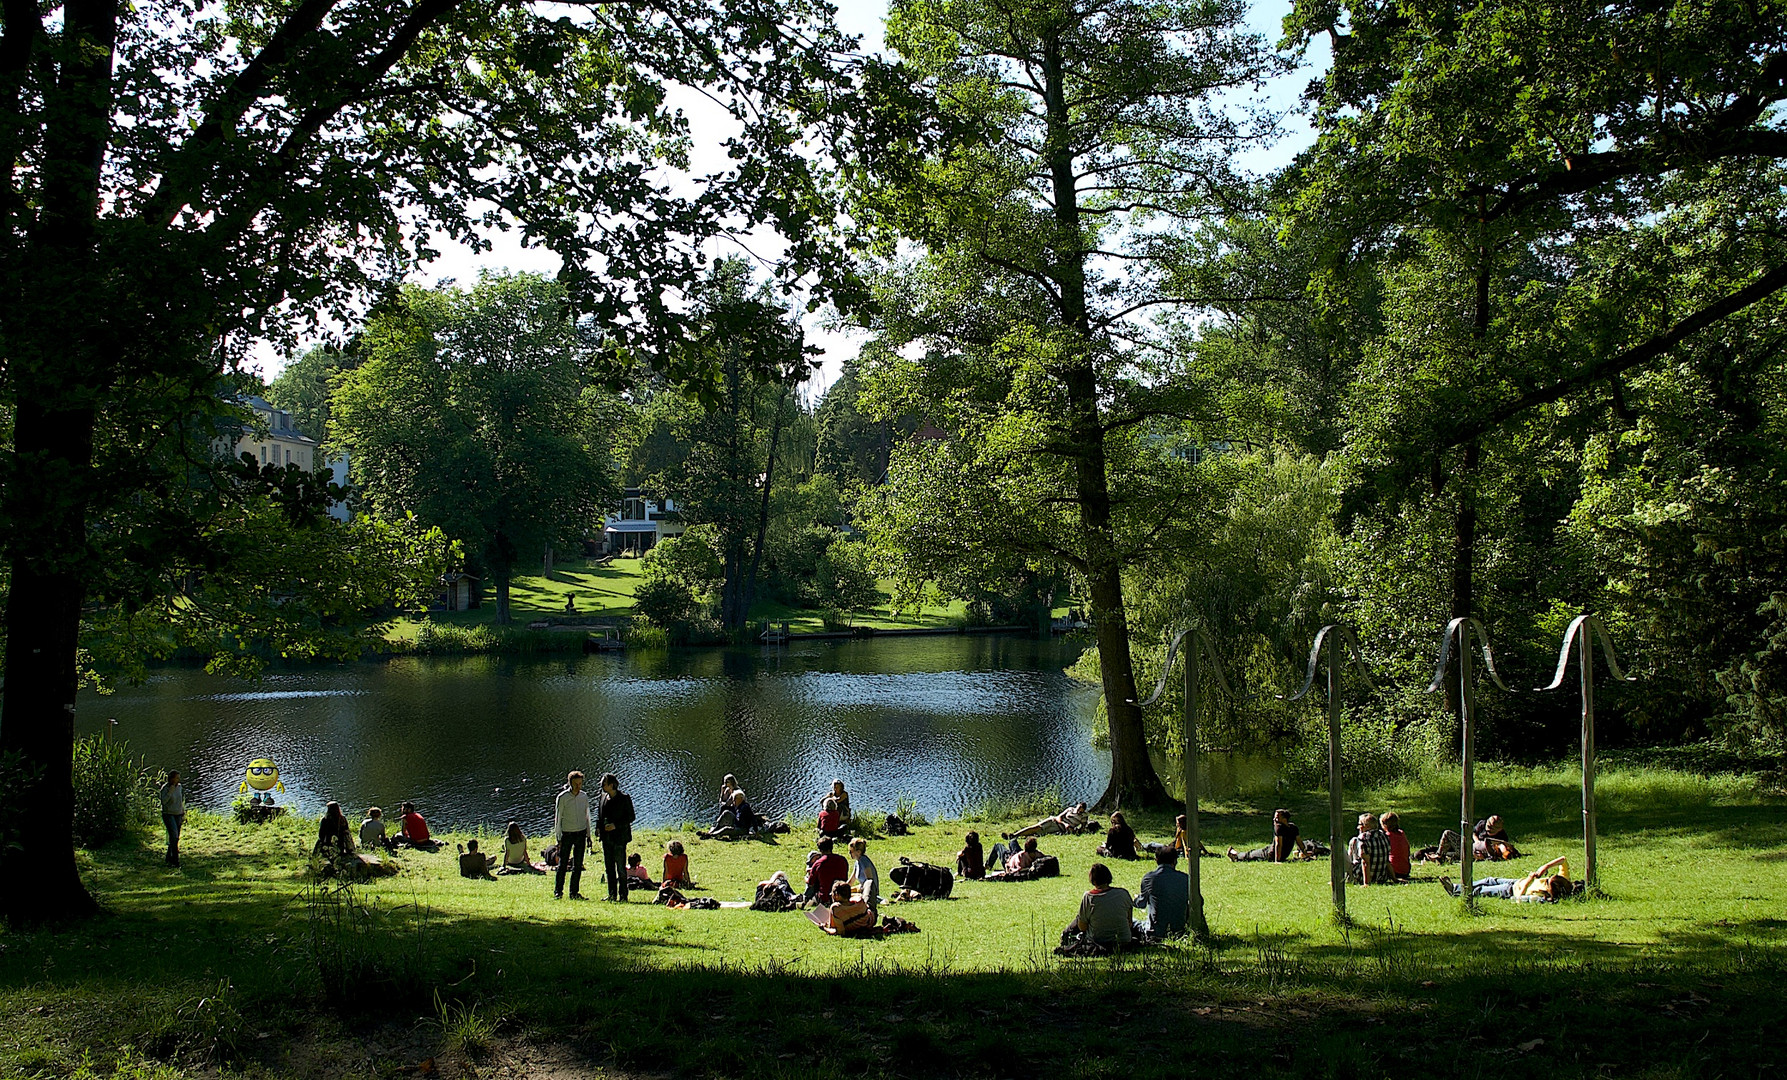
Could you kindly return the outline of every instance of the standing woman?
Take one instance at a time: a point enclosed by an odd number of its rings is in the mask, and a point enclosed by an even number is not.
[[[168,771],[166,781],[159,789],[158,794],[167,840],[165,862],[172,867],[179,867],[179,841],[185,814],[185,798],[178,771]]]
[[[596,820],[602,845],[605,873],[610,901],[627,902],[625,878],[627,873],[626,859],[627,848],[631,840],[631,827],[635,818],[635,809],[631,798],[620,790],[616,774],[608,773],[603,776],[601,783],[601,797]]]

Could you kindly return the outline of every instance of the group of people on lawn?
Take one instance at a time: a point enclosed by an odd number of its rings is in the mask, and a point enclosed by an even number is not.
[[[636,811],[614,773],[603,775],[594,797],[584,789],[584,773],[573,770],[554,802],[553,842],[542,865],[530,859],[526,835],[517,822],[509,821],[500,858],[479,850],[475,839],[460,847],[460,870],[467,876],[555,871],[554,895],[580,899],[584,857],[593,839],[600,843],[609,901],[626,902],[629,888],[694,888],[687,854],[679,840],[667,843],[661,881],[653,881],[639,854],[628,854]],[[1088,870],[1089,885],[1073,921],[1063,931],[1061,944],[1115,948],[1185,932],[1190,880],[1176,863],[1189,855],[1185,816],[1176,817],[1173,838],[1163,843],[1142,843],[1119,810],[1112,813],[1097,854],[1110,859],[1135,860],[1152,856],[1156,865],[1141,877],[1136,893],[1115,884],[1110,865],[1096,861]],[[818,801],[817,841],[807,858],[803,891],[798,896],[782,870],[758,885],[759,901],[767,891],[784,894],[790,907],[824,909],[816,921],[835,934],[873,932],[881,904],[881,879],[862,836],[851,837],[850,797],[839,779]],[[1461,837],[1448,829],[1436,845],[1414,852],[1395,812],[1361,814],[1347,849],[1350,881],[1363,887],[1410,880],[1414,860],[1445,862],[1460,855]],[[1094,827],[1082,801],[1002,837],[987,855],[977,831],[967,832],[956,860],[956,875],[969,880],[1023,877],[1044,858],[1037,837],[1080,833]],[[1561,899],[1580,889],[1569,880],[1567,860],[1558,858],[1519,878],[1493,877],[1474,880],[1471,896],[1538,902]],[[380,807],[371,807],[357,830],[360,849],[438,848],[414,803],[404,802],[398,831],[391,835]],[[724,778],[712,828],[698,834],[705,838],[736,839],[768,827],[730,773]],[[1236,862],[1285,862],[1327,852],[1302,838],[1287,809],[1275,810],[1271,843],[1244,851],[1228,848],[1227,857]],[[357,857],[354,833],[339,803],[330,801],[319,824],[315,852],[327,856]],[[1490,815],[1473,826],[1473,855],[1481,861],[1521,857],[1499,815]],[[169,837],[168,863],[178,865],[178,840],[185,807],[177,773],[170,773],[159,794]],[[1455,897],[1464,891],[1448,877],[1440,877],[1442,887]],[[848,859],[834,850],[839,841],[847,842]],[[1146,911],[1146,921],[1133,921],[1135,909]]]

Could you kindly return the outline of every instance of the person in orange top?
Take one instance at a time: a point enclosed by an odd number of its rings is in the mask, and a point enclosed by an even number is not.
[[[693,882],[689,874],[689,859],[680,840],[671,840],[667,846],[667,851],[663,858],[663,872],[661,880],[665,883],[692,887]]]
[[[1399,816],[1395,811],[1383,813],[1380,819],[1381,826],[1390,841],[1390,868],[1393,876],[1401,880],[1408,880],[1412,873],[1410,844],[1405,832],[1400,827]]]

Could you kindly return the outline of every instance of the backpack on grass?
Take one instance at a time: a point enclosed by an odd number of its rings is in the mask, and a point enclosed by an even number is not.
[[[903,889],[909,889],[928,899],[947,898],[953,890],[954,876],[948,869],[923,862],[914,862],[902,856],[899,865],[890,870],[889,875],[894,882]]]

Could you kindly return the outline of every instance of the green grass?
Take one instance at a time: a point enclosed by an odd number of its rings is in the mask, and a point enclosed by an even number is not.
[[[643,580],[643,559],[620,558],[603,567],[581,560],[563,562],[552,574],[517,575],[511,582],[512,622],[523,626],[533,618],[564,616],[567,597],[575,596],[577,613],[595,619],[631,615],[636,586]],[[923,606],[916,611],[895,611],[890,607],[892,582],[881,582],[882,606],[861,612],[845,613],[844,620],[852,625],[883,629],[960,627],[967,609],[962,601]],[[824,631],[821,611],[794,607],[767,600],[752,605],[752,619],[788,623],[795,634]],[[495,624],[494,594],[487,588],[482,606],[467,612],[433,613],[425,618],[438,625],[469,627]],[[422,619],[400,618],[391,624],[384,637],[400,645],[414,644]],[[1068,608],[1062,607],[1055,614],[1064,614]]]
[[[221,1065],[269,1076],[390,1075],[438,1053],[452,1068],[770,1077],[801,1074],[1184,1076],[1186,1052],[1209,1074],[1375,1076],[1461,1070],[1472,1075],[1536,1067],[1570,1076],[1754,1075],[1783,1059],[1773,1034],[1787,937],[1787,802],[1746,779],[1633,768],[1608,772],[1600,787],[1603,899],[1538,907],[1485,900],[1469,915],[1418,866],[1417,884],[1349,890],[1350,926],[1330,919],[1325,862],[1281,866],[1201,861],[1213,945],[1178,945],[1114,961],[1062,961],[1049,952],[1082,892],[1096,837],[1051,837],[1043,848],[1063,858],[1063,878],[1023,884],[962,883],[951,900],[893,907],[924,931],[873,943],[828,939],[798,915],[552,902],[546,878],[459,879],[451,850],[405,856],[403,874],[360,889],[359,930],[324,933],[305,901],[309,823],[285,820],[256,828],[199,816],[188,827],[186,868],[170,872],[141,840],[82,855],[84,872],[109,914],[81,928],[0,935],[0,1075],[69,1075],[89,1053],[103,1076],[121,1048],[185,1075]],[[1482,769],[1478,808],[1502,813],[1528,856],[1514,872],[1581,847],[1573,771]],[[634,845],[654,863],[668,838],[682,839],[707,896],[743,900],[769,871],[801,868],[807,837],[721,845],[675,830],[647,830]],[[1416,843],[1429,842],[1456,817],[1456,790],[1442,777],[1346,799],[1346,811],[1398,809]],[[1208,807],[1205,839],[1213,850],[1262,842],[1272,804],[1262,799]],[[965,825],[944,822],[869,845],[884,874],[903,855],[950,863]],[[1324,795],[1283,796],[1309,836],[1326,833]],[[326,997],[320,956],[352,955],[362,975]],[[1167,815],[1137,815],[1144,838],[1165,838]],[[1119,883],[1133,888],[1144,866],[1116,863]]]

